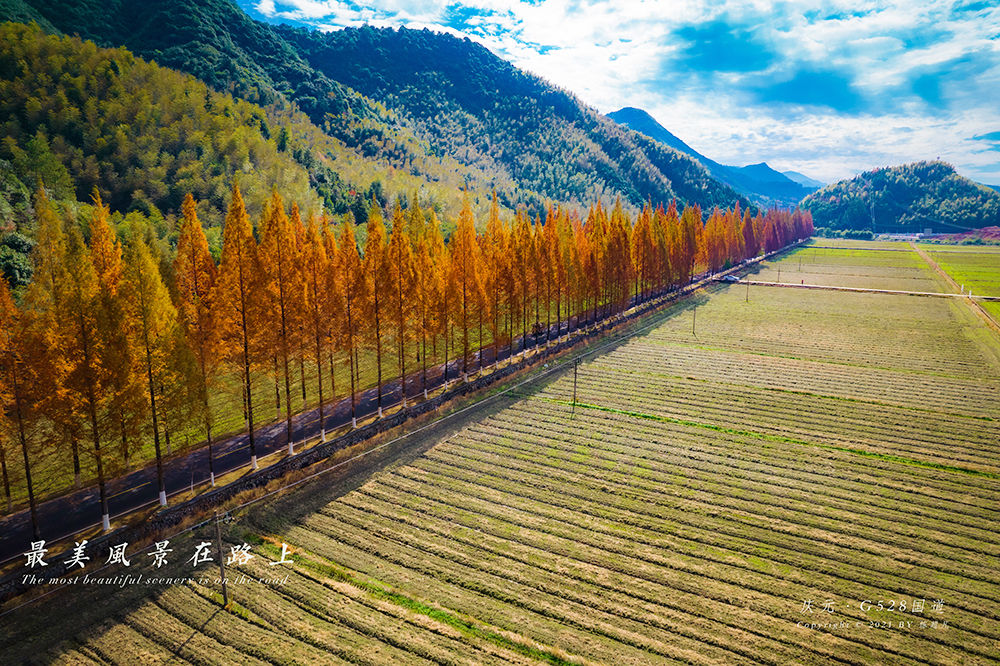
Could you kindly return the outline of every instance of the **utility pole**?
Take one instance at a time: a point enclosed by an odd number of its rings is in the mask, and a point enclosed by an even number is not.
[[[229,606],[229,602],[225,566],[218,512],[214,512],[215,520],[215,528],[217,544],[219,555],[219,563],[224,604],[223,607],[226,608]]]
[[[747,277],[746,279],[745,277],[746,287],[746,295],[745,302],[749,303],[749,288],[750,284],[749,277]]]
[[[575,361],[574,366],[573,394],[572,410],[571,414],[575,417],[575,408],[577,401],[577,380],[578,368],[580,360],[578,357]]]
[[[696,321],[697,305],[695,305],[693,310],[692,331],[692,335],[696,335]]]

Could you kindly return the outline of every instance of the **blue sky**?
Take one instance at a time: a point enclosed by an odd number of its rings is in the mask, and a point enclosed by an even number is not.
[[[763,161],[780,170],[795,170],[827,182],[881,166],[937,157],[953,163],[962,174],[990,184],[1000,184],[1000,1],[967,0],[963,2],[810,2],[709,2],[689,0],[530,0],[521,2],[506,0],[387,0],[370,6],[341,0],[237,0],[255,18],[290,22],[325,30],[361,25],[424,27],[470,37],[516,65],[571,91],[603,113],[631,105],[647,110],[670,131],[707,156],[724,163],[741,164]]]

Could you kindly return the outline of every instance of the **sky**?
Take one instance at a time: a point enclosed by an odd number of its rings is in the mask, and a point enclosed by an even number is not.
[[[326,31],[361,25],[426,28],[471,38],[503,58],[573,93],[604,114],[625,106],[642,108],[694,149],[721,163],[741,165],[764,161],[780,171],[794,170],[826,183],[874,168],[927,159],[950,161],[963,175],[988,184],[1000,184],[1000,0],[871,2],[867,0],[706,2],[695,0],[464,0],[384,0],[367,6],[348,0],[237,0],[254,18],[294,23]]]

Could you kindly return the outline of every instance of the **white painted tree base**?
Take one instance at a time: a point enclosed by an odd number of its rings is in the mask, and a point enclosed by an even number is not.
[[[104,532],[109,532],[111,528],[110,527],[110,519],[108,514],[103,514],[102,519],[102,528]]]
[[[255,470],[259,469],[256,455],[253,455],[251,459],[251,466],[253,470]]]
[[[167,499],[165,491],[161,490],[159,493],[159,500],[160,504],[163,508],[167,506]]]
[[[213,488],[216,485],[214,472],[210,474],[210,483]]]
[[[290,442],[288,445],[288,455],[294,455],[294,444]]]

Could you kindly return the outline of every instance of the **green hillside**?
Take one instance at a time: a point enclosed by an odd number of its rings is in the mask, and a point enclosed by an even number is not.
[[[207,223],[220,222],[233,178],[237,178],[257,211],[273,185],[279,187],[304,208],[319,209],[319,200],[310,185],[308,171],[292,158],[287,141],[281,146],[273,135],[281,130],[261,107],[213,91],[196,79],[138,59],[124,49],[102,49],[76,38],[47,36],[37,27],[8,23],[0,25],[0,122],[3,132],[0,157],[8,166],[7,180],[15,179],[32,191],[42,180],[54,199],[86,201],[96,186],[113,210],[177,211],[188,191],[203,203]]]
[[[953,233],[1000,224],[1000,194],[957,174],[951,165],[938,161],[925,161],[865,172],[854,178],[837,182],[821,189],[805,198],[801,206],[812,213],[815,226],[836,230],[870,230],[876,233],[922,233],[929,229],[936,233]]]
[[[705,207],[733,204],[740,197],[716,181],[694,160],[651,143],[598,114],[571,95],[521,71],[473,42],[427,31],[364,28],[324,34],[255,22],[228,0],[150,0],[140,4],[116,0],[70,0],[66,2],[35,0],[26,3],[62,32],[79,34],[108,46],[124,45],[136,54],[195,75],[216,88],[263,104],[292,102],[325,131],[364,157],[378,159],[395,169],[433,182],[457,176],[484,191],[496,188],[503,204],[512,207],[520,202],[537,212],[549,200],[583,203],[620,196],[633,205],[676,198]]]

